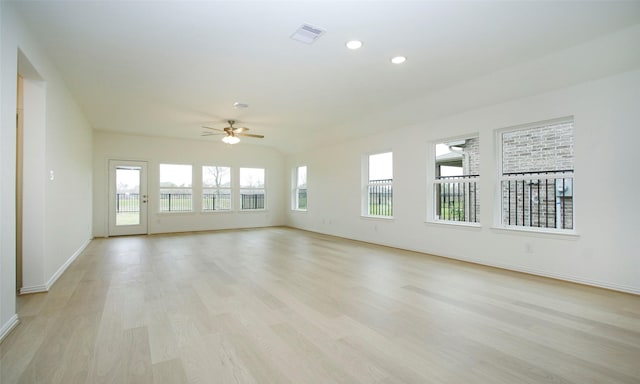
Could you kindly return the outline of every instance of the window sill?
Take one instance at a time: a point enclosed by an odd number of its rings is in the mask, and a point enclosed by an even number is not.
[[[457,227],[470,228],[475,228],[479,229],[483,227],[480,223],[464,222],[451,221],[437,220],[429,220],[424,223],[426,224],[440,226],[440,225],[447,226]]]
[[[365,215],[361,215],[362,220],[363,219],[378,220],[394,220],[394,217],[392,216],[375,216]]]
[[[490,227],[492,231],[507,233],[519,233],[545,237],[556,238],[573,239],[577,239],[581,236],[574,230],[562,230],[542,228],[530,227],[501,226],[500,226]]]
[[[265,209],[242,209],[237,211],[237,212],[242,213],[257,213],[266,212],[269,210],[265,208]]]
[[[301,209],[291,209],[292,212],[302,213],[306,213],[309,211],[305,209],[303,209],[305,210]]]
[[[236,212],[233,210],[204,210],[199,213],[206,214],[226,214]]]
[[[195,214],[196,212],[192,210],[190,211],[158,211],[157,214],[160,215],[182,215]]]

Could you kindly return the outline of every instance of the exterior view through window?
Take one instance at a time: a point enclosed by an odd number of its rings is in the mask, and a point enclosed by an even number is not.
[[[369,216],[388,217],[393,217],[393,155],[391,151],[390,152],[375,154],[368,156],[366,196],[366,206],[365,215]]]
[[[294,203],[293,208],[296,210],[307,210],[307,166],[300,166],[295,168],[295,176],[294,174],[295,182],[295,188],[293,197]]]
[[[160,212],[179,212],[190,211],[193,209],[192,186],[192,166],[180,164],[160,164]]]
[[[209,166],[202,166],[202,211],[227,211],[232,209],[231,178],[231,167]]]
[[[252,210],[265,209],[265,170],[262,168],[240,168],[240,201],[242,210]]]
[[[500,181],[502,216],[502,224],[506,226],[518,226],[572,230],[574,226],[573,217],[574,177],[573,120],[540,123],[520,128],[502,131],[499,135],[502,168],[500,174]]]
[[[479,166],[480,162],[479,141],[478,136],[464,139],[439,143],[436,146],[434,191],[435,219],[443,221],[477,223],[480,217],[479,182]]]

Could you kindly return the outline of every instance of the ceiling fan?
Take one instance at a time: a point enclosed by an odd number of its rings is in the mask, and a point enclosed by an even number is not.
[[[246,137],[260,138],[264,138],[264,136],[260,135],[245,133],[250,128],[242,127],[234,127],[236,120],[227,120],[229,126],[222,129],[212,127],[204,126],[201,127],[212,131],[206,131],[202,133],[202,136],[223,135],[222,141],[228,144],[235,144],[240,141],[239,136]]]

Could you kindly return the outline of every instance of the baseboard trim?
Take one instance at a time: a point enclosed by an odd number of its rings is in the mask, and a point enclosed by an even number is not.
[[[90,238],[82,244],[78,250],[58,269],[52,276],[46,284],[46,291],[48,291],[55,283],[66,270],[77,258],[86,248],[90,243],[92,239]]]
[[[36,285],[38,286],[22,287],[19,292],[22,296],[22,294],[27,294],[38,293],[47,292],[48,290],[47,286],[45,285]]]
[[[6,336],[8,336],[11,331],[19,324],[19,319],[17,314],[14,314],[9,320],[8,322],[3,325],[0,329],[0,343],[4,340]]]
[[[599,288],[631,294],[640,295],[640,287],[629,286],[605,282],[560,274],[553,273],[529,268],[525,268],[507,264],[491,263],[480,260],[469,258],[443,254],[433,253],[423,250],[404,247],[397,245],[351,238],[320,231],[290,226],[284,226],[298,230],[355,241],[411,251],[448,259],[456,260],[489,267],[537,276],[572,283]]]
[[[472,259],[460,257],[440,255],[435,255],[437,256],[485,266],[527,274],[572,283],[588,286],[616,291],[629,294],[640,295],[640,288],[610,283],[594,280],[559,274],[528,268],[524,268],[511,265],[489,263]]]
[[[86,248],[92,240],[92,237],[80,246],[80,247],[51,277],[46,284],[26,287],[21,288],[19,292],[21,294],[28,294],[48,292],[55,283],[66,270],[77,258]]]

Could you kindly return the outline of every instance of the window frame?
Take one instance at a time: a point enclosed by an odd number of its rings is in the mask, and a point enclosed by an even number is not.
[[[564,235],[577,235],[576,227],[575,202],[575,196],[573,190],[576,178],[575,153],[575,119],[573,115],[554,119],[540,121],[497,129],[494,132],[495,142],[496,176],[494,214],[494,228],[500,230],[555,234]],[[522,225],[505,223],[503,182],[508,181],[520,182],[526,184],[529,179],[534,186],[533,180],[537,180],[538,184],[542,181],[552,179],[571,179],[571,228],[564,228],[524,225],[526,218],[524,216]],[[563,124],[571,123],[572,133],[572,143],[574,150],[572,158],[573,170],[564,170],[560,169],[547,171],[531,172],[513,172],[509,174],[504,174],[504,157],[503,134],[508,133]],[[531,217],[532,213],[530,210],[530,223],[532,221]],[[528,187],[531,194],[532,187]],[[525,174],[532,175],[526,178]],[[565,193],[563,189],[563,198]]]
[[[478,166],[478,173],[466,175],[454,176],[450,176],[452,179],[444,179],[436,174],[436,169],[438,164],[437,153],[437,145],[442,144],[454,143],[458,141],[478,139],[478,156],[480,159],[480,134],[477,132],[467,134],[443,139],[431,141],[429,144],[428,156],[427,187],[427,222],[432,223],[463,226],[481,227],[481,215],[477,211],[482,212],[482,206],[479,202],[481,196],[478,192],[478,186],[481,185],[480,162]],[[454,190],[460,191],[460,184],[464,184],[463,191],[463,196],[467,191],[471,194],[471,186],[472,182],[474,185],[473,199],[474,203],[473,216],[476,220],[474,221],[466,220],[468,211],[470,216],[472,211],[467,205],[471,203],[465,198],[464,220],[449,220],[439,217],[438,204],[441,203],[437,189],[441,185],[453,185]],[[464,157],[463,159],[463,170],[464,168]],[[457,217],[460,218],[460,212]]]
[[[201,200],[200,198],[201,206],[201,212],[206,213],[221,213],[234,211],[234,201],[233,184],[234,182],[233,167],[229,166],[219,165],[201,165],[200,169],[201,171]],[[204,180],[206,167],[225,168],[229,169],[229,187],[211,187],[205,186],[205,182]],[[214,202],[214,209],[206,209],[207,204],[205,204],[205,190],[217,189],[220,190],[228,191],[229,201],[229,208],[225,209],[215,208],[215,199]]]
[[[304,165],[300,165],[293,168],[292,183],[291,209],[295,211],[305,212],[308,211],[308,166]],[[300,176],[300,172],[299,172],[301,168],[305,168],[305,188],[300,188],[299,180]],[[300,207],[300,190],[304,190],[306,195],[305,207],[303,208]]]
[[[242,212],[263,211],[267,210],[267,169],[263,167],[250,167],[239,167],[238,174],[238,193],[237,191],[238,198],[239,210]],[[242,182],[242,169],[261,169],[263,172],[263,186],[259,188],[255,187],[243,187]],[[263,198],[262,207],[260,208],[243,208],[243,196],[242,192],[246,190],[253,191],[262,191]]]
[[[158,164],[158,213],[165,214],[171,214],[190,213],[194,212],[194,204],[195,202],[194,197],[195,193],[194,178],[194,166],[190,163],[173,163],[163,162]],[[190,168],[191,180],[190,187],[168,187],[162,186],[162,165],[177,166],[187,166]],[[163,195],[162,190],[190,190],[190,208],[188,209],[171,210],[171,198],[170,196],[168,204],[169,210],[162,210],[163,201],[162,197]],[[169,193],[169,196],[173,195]]]
[[[363,155],[362,168],[361,216],[366,218],[381,219],[394,219],[393,210],[394,204],[393,185],[394,181],[393,177],[394,173],[394,155],[392,149],[372,152]],[[370,160],[372,156],[373,156],[391,153],[391,169],[392,179],[379,179],[382,180],[391,180],[378,183],[371,183],[370,176]],[[390,214],[386,215],[382,214],[379,215],[371,214],[370,188],[374,188],[379,189],[380,187],[384,188],[389,187],[391,197],[388,197],[390,204]]]

